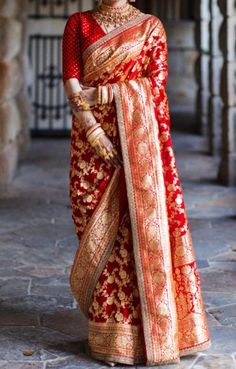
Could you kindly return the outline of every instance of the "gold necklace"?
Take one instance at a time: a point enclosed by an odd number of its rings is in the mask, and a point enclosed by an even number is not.
[[[122,25],[141,14],[141,11],[129,4],[125,4],[124,6],[118,7],[117,8],[103,4],[102,4],[92,11],[97,20],[102,23],[107,27],[111,26],[111,25],[116,27]]]

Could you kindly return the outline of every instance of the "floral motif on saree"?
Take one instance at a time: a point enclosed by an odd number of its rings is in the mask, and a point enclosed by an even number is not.
[[[143,363],[150,365],[180,362],[181,356],[207,349],[211,344],[202,295],[199,275],[190,232],[170,134],[170,119],[166,89],[168,72],[166,35],[161,21],[155,16],[144,14],[98,39],[83,52],[83,72],[82,83],[95,86],[111,83],[114,88],[114,103],[93,108],[93,113],[123,158],[124,164],[122,168],[108,168],[90,147],[78,122],[74,117],[71,138],[71,152],[70,191],[73,217],[80,243],[71,272],[71,287],[75,297],[89,320],[89,344],[94,357],[128,364]]]

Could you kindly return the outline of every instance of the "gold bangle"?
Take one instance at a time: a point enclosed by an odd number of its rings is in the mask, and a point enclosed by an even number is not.
[[[93,138],[94,137],[96,136],[98,132],[104,132],[104,130],[100,127],[98,127],[92,131],[87,137],[87,138],[90,142]]]
[[[69,101],[72,106],[79,107],[81,106],[83,110],[88,110],[90,109],[90,105],[85,101],[84,100],[80,94],[80,93],[76,92],[78,93],[75,93],[71,94],[68,98]]]
[[[88,137],[96,128],[101,127],[101,124],[99,123],[97,123],[95,124],[86,131],[86,137]]]
[[[111,85],[112,84],[108,84],[108,101],[109,105],[113,100],[113,96],[114,98],[113,93],[113,89]]]
[[[98,97],[97,104],[100,105],[102,104],[102,87],[100,84],[98,87]]]
[[[103,94],[102,96],[103,104],[107,104],[109,100],[108,93],[108,87],[105,85],[102,90]]]
[[[97,129],[96,131],[91,134],[88,138],[89,143],[92,145],[92,144],[97,138],[98,137],[102,134],[105,134],[104,130],[100,129],[102,130],[98,129],[100,130]]]
[[[106,133],[102,132],[98,134],[92,142],[90,142],[91,146],[93,147],[99,145],[100,146],[99,138],[103,135],[106,135],[104,134]]]

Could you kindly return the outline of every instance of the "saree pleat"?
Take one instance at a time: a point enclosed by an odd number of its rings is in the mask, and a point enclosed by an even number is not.
[[[196,261],[170,135],[170,119],[166,94],[167,64],[166,34],[160,20],[154,16],[145,14],[103,37],[88,48],[83,56],[84,68],[83,83],[89,86],[96,86],[112,82],[114,90],[114,103],[107,106],[95,107],[93,111],[95,117],[102,125],[106,133],[123,157],[124,167],[108,169],[84,142],[83,133],[72,129],[71,170],[71,199],[74,219],[80,243],[71,272],[71,284],[72,290],[84,313],[89,318],[89,343],[92,355],[97,358],[129,364],[144,363],[150,365],[180,362],[181,356],[207,349],[211,344]],[[79,183],[84,182],[90,183],[91,193],[87,193]],[[86,196],[88,208],[78,197],[78,191]],[[87,162],[79,169],[78,159]]]

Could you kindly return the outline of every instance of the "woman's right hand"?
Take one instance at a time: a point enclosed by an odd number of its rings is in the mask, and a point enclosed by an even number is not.
[[[105,149],[105,151],[108,155],[112,150],[113,155],[106,159],[105,159],[103,155],[102,156],[99,149],[99,145],[97,145],[93,146],[96,152],[108,165],[112,165],[116,167],[123,165],[122,159],[121,158],[114,146],[108,137],[104,134],[101,134],[98,140],[99,140],[100,147],[103,149]]]
[[[102,156],[99,150],[99,146],[95,146],[94,148],[97,154],[109,165],[119,166],[123,164],[122,160],[117,152],[117,151],[114,146],[110,140],[105,134],[105,131],[104,134],[99,137],[99,139],[100,147],[104,149],[107,154],[113,150],[113,157],[109,157],[108,159],[105,159],[103,155]],[[78,110],[80,111],[73,111],[74,114],[85,131],[86,131],[97,123],[95,118],[91,110],[86,111],[82,110]]]

